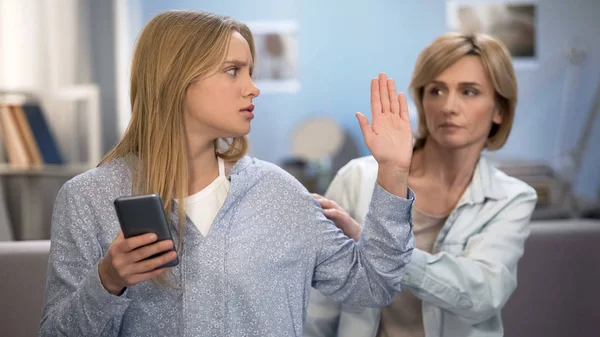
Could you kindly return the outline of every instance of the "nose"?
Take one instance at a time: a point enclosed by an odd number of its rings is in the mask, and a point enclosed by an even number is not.
[[[258,97],[260,94],[260,90],[254,83],[252,79],[249,80],[249,84],[246,88],[244,94],[245,97],[249,97],[254,98]]]
[[[443,101],[442,111],[443,113],[448,115],[457,114],[459,109],[459,98],[456,92],[452,90],[450,90],[446,96],[444,103]]]

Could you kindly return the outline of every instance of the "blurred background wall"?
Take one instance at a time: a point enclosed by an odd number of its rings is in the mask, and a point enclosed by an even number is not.
[[[324,173],[320,183],[309,185],[322,192],[337,169],[354,157],[368,155],[354,113],[359,110],[369,116],[369,80],[383,71],[396,80],[399,89],[406,92],[418,53],[437,36],[449,30],[449,2],[441,0],[403,1],[351,1],[343,3],[311,0],[258,0],[254,1],[162,0],[0,0],[0,92],[23,91],[43,92],[42,101],[49,124],[65,160],[65,166],[40,173],[7,168],[5,154],[0,165],[0,174],[9,215],[13,227],[28,226],[36,229],[30,235],[45,237],[49,231],[49,215],[55,195],[64,181],[90,167],[120,139],[129,119],[128,72],[135,40],[145,23],[162,11],[170,9],[198,9],[229,15],[251,24],[257,34],[264,30],[264,23],[292,22],[296,40],[297,62],[294,72],[297,81],[293,90],[281,91],[263,83],[250,136],[251,155],[276,163],[296,173],[306,168],[301,160],[297,162],[299,133],[307,120],[320,127],[321,133],[303,135],[316,155],[342,144],[344,154],[325,164],[318,162],[315,175]],[[512,133],[506,146],[498,152],[487,154],[502,164],[517,162],[534,167],[536,174],[546,169],[573,180],[573,195],[598,208],[600,196],[600,152],[596,148],[600,141],[600,117],[590,124],[588,120],[600,79],[599,0],[552,1],[525,2],[535,6],[534,30],[521,33],[535,35],[535,57],[528,59],[514,58],[519,84],[519,101]],[[570,154],[577,146],[586,124],[590,130],[587,146],[582,150],[581,169],[569,178]],[[33,205],[45,211],[31,219],[24,206]],[[59,101],[55,91],[66,90],[70,99]],[[491,1],[462,1],[472,4],[502,3]],[[411,105],[412,123],[416,126],[416,110]],[[259,57],[265,58],[265,51],[274,50],[265,47]]]
[[[289,136],[297,123],[308,116],[317,115],[330,116],[341,123],[357,141],[361,155],[368,155],[353,113],[357,111],[369,113],[369,80],[383,70],[396,80],[399,90],[406,91],[417,55],[434,38],[448,30],[446,20],[446,0],[398,1],[389,0],[336,2],[332,1],[302,0],[211,1],[205,0],[129,0],[129,8],[135,9],[132,30],[137,33],[146,22],[161,11],[169,9],[202,9],[232,16],[243,21],[270,20],[297,20],[299,27],[299,77],[302,89],[296,94],[264,93],[257,99],[257,117],[253,122],[251,137],[253,154],[268,161],[279,162],[289,154]],[[593,95],[600,80],[600,21],[596,19],[600,13],[600,0],[576,0],[568,1],[540,0],[536,3],[536,21],[537,56],[535,61],[516,64],[519,86],[519,101],[513,131],[507,144],[497,155],[506,158],[546,161],[553,159],[555,146],[567,150],[574,146],[592,103]],[[576,193],[592,198],[598,197],[600,183],[600,152],[593,146],[588,146],[582,171],[575,187]],[[565,60],[568,47],[583,48],[586,54],[585,62],[579,66],[580,76],[572,81],[572,92],[567,96],[563,95],[567,74]],[[566,98],[567,117],[564,121],[564,136],[559,138],[559,115],[563,98]],[[589,144],[600,144],[600,132],[595,131]],[[594,130],[600,130],[600,119],[596,119]]]

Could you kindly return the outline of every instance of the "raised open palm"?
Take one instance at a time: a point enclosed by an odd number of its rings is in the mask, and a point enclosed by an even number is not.
[[[393,80],[387,78],[386,74],[381,73],[378,79],[371,80],[371,100],[372,122],[370,125],[367,118],[360,112],[356,114],[364,139],[366,145],[369,149],[379,165],[385,165],[409,170],[412,156],[413,139],[407,103],[403,93],[397,94],[395,84]]]

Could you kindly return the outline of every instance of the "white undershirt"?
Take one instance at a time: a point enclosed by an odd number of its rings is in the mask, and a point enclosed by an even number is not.
[[[217,214],[221,208],[227,196],[230,187],[230,183],[225,173],[225,166],[222,158],[218,158],[219,176],[202,190],[188,197],[186,205],[187,211],[187,215],[203,236],[207,235]]]

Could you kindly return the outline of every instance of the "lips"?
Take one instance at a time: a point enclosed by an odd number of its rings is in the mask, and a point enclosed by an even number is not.
[[[247,119],[252,120],[254,117],[253,111],[255,107],[253,104],[250,104],[250,105],[240,110],[240,111]]]
[[[244,112],[248,111],[246,112],[252,113],[255,107],[254,104],[251,104],[246,107],[240,110],[240,111]]]
[[[440,125],[440,127],[447,128],[459,128],[459,126],[455,124],[451,123],[444,123]]]

